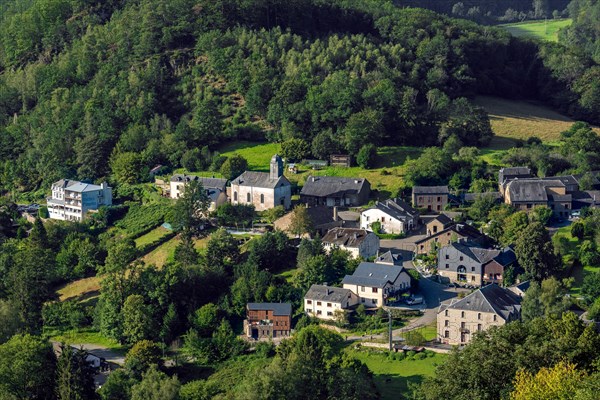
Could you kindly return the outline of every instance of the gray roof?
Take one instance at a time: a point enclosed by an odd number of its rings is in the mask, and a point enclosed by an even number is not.
[[[374,235],[374,233],[369,232],[365,229],[353,228],[345,228],[337,227],[328,231],[322,238],[322,242],[334,244],[339,246],[352,247],[358,247],[362,241],[364,241],[368,235]]]
[[[369,182],[363,178],[338,177],[332,176],[309,176],[306,181],[300,193],[302,195],[320,197],[342,197],[349,194],[357,194],[361,192],[366,183],[370,187]]]
[[[445,226],[449,225],[449,224],[453,223],[453,220],[451,218],[444,214],[439,214],[441,215],[437,215],[434,219],[433,217],[432,221],[436,220],[443,224]]]
[[[402,266],[403,260],[402,256],[398,253],[394,253],[390,250],[380,255],[375,259],[375,263],[380,263],[392,265]]]
[[[473,202],[479,198],[481,196],[491,196],[494,200],[498,200],[502,199],[502,195],[498,192],[486,192],[482,193],[465,193],[464,196],[464,201],[467,202]]]
[[[400,266],[393,266],[385,264],[381,264],[368,262],[361,262],[352,275],[346,275],[341,284],[349,284],[382,288],[389,282],[394,282],[404,270],[404,268]]]
[[[254,187],[267,188],[273,188],[281,186],[290,186],[291,184],[287,178],[283,175],[277,179],[270,179],[270,173],[266,172],[246,171],[238,177],[233,180],[232,183],[237,185]]]
[[[486,249],[479,246],[473,243],[466,242],[454,242],[449,245],[453,247],[463,254],[475,261],[484,264],[488,262],[493,259],[500,254],[501,251],[496,249]]]
[[[440,194],[449,194],[449,191],[448,186],[414,186],[412,190],[413,195],[418,194],[427,194],[431,195]]]
[[[273,310],[273,315],[282,316],[290,316],[292,311],[290,303],[247,303],[247,309],[255,311],[268,311]]]
[[[84,192],[97,191],[102,190],[102,187],[99,185],[92,184],[78,181],[65,179],[61,179],[53,184],[53,186],[57,186],[73,192]]]
[[[476,241],[483,238],[488,239],[485,235],[469,224],[458,223],[454,223],[446,228],[438,232],[428,236],[414,242],[417,244],[430,240],[432,238],[446,234],[448,231],[452,231],[459,235],[468,239]]]
[[[351,295],[352,292],[348,289],[341,288],[322,285],[313,284],[307,292],[304,297],[306,299],[327,301],[331,302],[340,303]]]
[[[377,209],[394,218],[403,221],[407,219],[417,217],[418,213],[416,210],[405,202],[399,199],[392,199],[382,202],[376,202],[374,207],[368,209]]]
[[[557,180],[561,182],[566,186],[567,185],[577,185],[578,187],[578,180],[572,175],[568,175],[564,176],[559,176],[540,178],[543,180]]]
[[[548,195],[546,189],[549,187],[566,187],[560,180],[524,179],[516,179],[508,183],[507,189],[506,189],[511,202],[548,202]]]
[[[499,172],[498,179],[501,184],[508,179],[521,178],[527,178],[532,177],[530,168],[521,166],[522,167],[509,167],[501,168]]]
[[[174,174],[169,181],[174,182],[182,182],[186,183],[192,181],[199,181],[204,188],[217,188],[222,190],[226,187],[227,181],[226,179],[217,178],[201,177],[196,176],[192,175]]]
[[[520,312],[521,306],[520,307],[521,298],[511,291],[494,284],[490,284],[472,293],[460,300],[454,301],[450,304],[441,306],[440,311],[447,309],[445,308],[469,311],[476,311],[488,313],[494,313],[500,315],[503,319],[508,320],[513,315]]]

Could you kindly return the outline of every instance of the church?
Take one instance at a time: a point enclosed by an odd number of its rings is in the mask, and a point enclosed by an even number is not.
[[[284,206],[285,209],[289,209],[291,205],[291,184],[287,178],[283,176],[284,166],[282,158],[277,154],[272,157],[270,164],[270,172],[263,172],[247,171],[231,181],[231,193],[230,198],[232,204],[253,204],[257,212],[273,208],[280,205]]]

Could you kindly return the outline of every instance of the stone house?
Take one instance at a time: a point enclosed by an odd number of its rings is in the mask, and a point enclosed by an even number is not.
[[[375,259],[375,263],[382,264],[401,266],[403,265],[403,259],[401,255],[401,254],[389,250],[386,252],[378,255]]]
[[[209,211],[214,211],[219,206],[227,202],[227,195],[226,189],[227,181],[226,179],[202,177],[191,175],[175,174],[170,178],[169,197],[176,200],[182,196],[186,185],[193,181],[199,182],[203,186],[210,201]]]
[[[328,252],[335,248],[339,248],[350,252],[353,258],[361,258],[365,259],[376,256],[380,245],[380,240],[377,235],[364,229],[348,228],[337,227],[328,231],[322,239],[322,242],[326,251]]]
[[[279,155],[274,155],[270,161],[270,173],[262,172],[247,171],[231,181],[231,196],[230,200],[232,204],[252,204],[257,211],[263,211],[281,205],[286,209],[289,209],[291,205],[291,184],[287,178],[283,175],[284,168],[283,161]]]
[[[335,176],[309,176],[306,181],[300,192],[300,201],[310,206],[326,206],[330,207],[339,206],[358,206],[367,203],[370,193],[370,185],[369,181],[363,178],[333,177]]]
[[[462,240],[473,242],[486,248],[490,242],[489,238],[475,228],[465,223],[453,223],[441,230],[438,229],[436,233],[430,233],[435,229],[435,225],[428,225],[428,234],[425,238],[415,241],[415,250],[416,254],[425,254],[430,253],[433,249],[437,249],[449,245],[450,243]]]
[[[346,312],[359,303],[359,298],[355,293],[348,289],[341,288],[324,285],[319,285],[313,284],[304,296],[304,307],[305,313],[309,316],[325,320],[333,320],[336,316],[336,311],[341,312]]]
[[[285,337],[290,336],[291,330],[291,321],[292,311],[291,304],[287,303],[247,303],[247,314],[243,324],[245,333],[248,338],[259,339],[270,339],[280,337]]]
[[[516,179],[509,182],[506,186],[504,199],[506,204],[509,204],[518,209],[529,212],[538,206],[547,206],[552,209],[554,216],[558,218],[568,218],[572,209],[572,195],[567,192],[567,186],[559,179],[537,179]]]
[[[352,275],[346,275],[342,281],[343,288],[350,290],[358,296],[361,303],[370,308],[377,308],[386,304],[387,299],[399,293],[410,289],[411,283],[411,278],[407,271],[401,266],[393,266],[384,264],[361,262]]]
[[[400,199],[394,199],[376,203],[373,207],[367,209],[361,213],[360,223],[360,227],[364,229],[372,229],[371,227],[374,222],[379,222],[382,233],[399,234],[403,234],[408,232],[417,226],[419,214],[415,209]]]
[[[502,249],[490,249],[484,248],[476,244],[462,241],[450,243],[448,246],[443,247],[438,250],[438,274],[446,278],[455,283],[481,286],[490,283],[495,283],[502,284],[504,273],[511,266],[516,267],[517,262],[515,252],[509,247]]]
[[[505,190],[507,184],[511,181],[515,179],[519,179],[532,178],[534,177],[529,167],[505,167],[500,169],[498,176],[498,183],[499,191],[503,197]]]
[[[96,185],[78,181],[65,179],[62,179],[52,184],[51,191],[51,197],[47,197],[47,206],[49,214],[49,218],[59,220],[76,221],[80,222],[86,219],[87,215],[91,212],[97,211],[100,207],[112,205],[112,188],[105,182],[100,185]]]
[[[413,207],[418,208],[426,209],[430,211],[435,211],[442,212],[448,203],[448,199],[449,193],[448,186],[414,186],[412,190],[412,201]]]
[[[448,303],[440,305],[437,315],[437,337],[439,342],[452,345],[466,345],[472,340],[474,334],[488,329],[493,326],[501,326],[509,322],[521,319],[521,298],[509,290],[494,284],[483,287],[461,299],[453,299]]]

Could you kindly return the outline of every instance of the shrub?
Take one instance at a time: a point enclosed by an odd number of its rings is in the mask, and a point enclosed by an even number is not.
[[[414,357],[415,360],[422,360],[426,358],[427,358],[427,354],[426,354],[423,352],[419,353],[417,353]]]
[[[357,163],[361,168],[369,169],[374,167],[377,155],[377,150],[374,144],[365,144],[359,151],[357,157]]]

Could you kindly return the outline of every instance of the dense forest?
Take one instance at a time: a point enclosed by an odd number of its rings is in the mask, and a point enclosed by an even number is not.
[[[265,2],[233,0],[124,1],[36,0],[4,2],[0,27],[0,157],[0,189],[16,193],[48,188],[49,183],[63,177],[96,180],[113,177],[120,168],[134,172],[129,181],[144,180],[144,170],[158,164],[179,167],[183,159],[213,152],[223,142],[239,139],[282,141],[297,139],[317,158],[337,152],[357,153],[366,143],[441,145],[452,135],[468,146],[485,144],[492,136],[486,114],[466,100],[477,93],[543,100],[576,118],[598,123],[598,75],[593,73],[591,57],[556,44],[540,45],[510,37],[505,31],[443,16],[421,9],[400,9],[385,1],[272,0]]]

